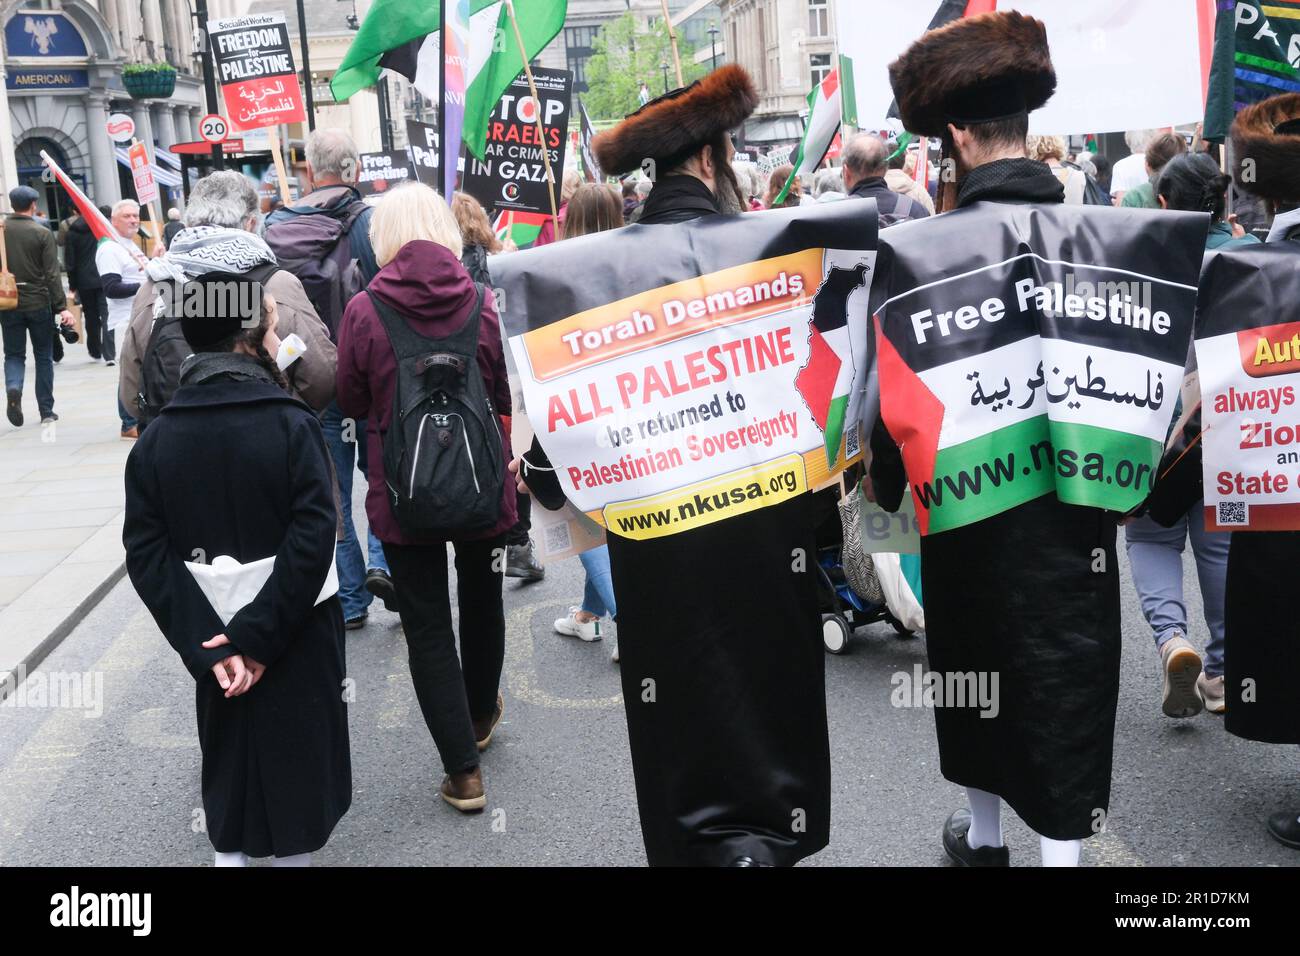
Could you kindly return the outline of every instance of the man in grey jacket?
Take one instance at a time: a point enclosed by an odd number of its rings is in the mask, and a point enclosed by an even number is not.
[[[245,272],[261,263],[274,264],[274,256],[253,230],[257,221],[258,197],[250,181],[239,172],[215,172],[199,180],[192,191],[185,215],[186,228],[174,236],[167,254],[151,264],[133,302],[131,318],[123,336],[120,351],[120,398],[129,415],[138,416],[143,363],[154,326],[157,281],[180,274],[191,280],[204,268],[211,272],[220,262],[225,264],[215,271]],[[291,393],[319,413],[333,401],[335,388],[336,349],[325,326],[308,299],[300,280],[281,268],[264,280],[264,289],[276,300],[277,334],[283,340],[295,334],[307,345],[304,353],[285,370]]]
[[[58,420],[53,408],[53,345],[56,311],[62,323],[72,322],[72,317],[66,308],[66,294],[62,285],[55,234],[34,219],[39,194],[29,187],[19,186],[10,191],[9,198],[13,213],[5,219],[4,238],[8,264],[17,282],[18,300],[16,309],[0,313],[0,329],[3,333],[4,369],[8,421],[17,428],[24,420],[21,404],[24,382],[27,336],[31,339],[35,361],[37,402],[42,424]]]

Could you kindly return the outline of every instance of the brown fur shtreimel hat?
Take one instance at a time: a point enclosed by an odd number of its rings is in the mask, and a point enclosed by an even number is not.
[[[670,167],[684,160],[723,133],[740,126],[756,109],[760,98],[751,78],[744,69],[733,64],[724,66],[686,87],[649,102],[617,126],[594,137],[592,147],[603,171],[619,176],[640,168],[645,160],[652,159],[662,167]]]
[[[1243,109],[1237,116],[1230,131],[1234,152],[1234,176],[1238,185],[1245,191],[1261,198],[1284,202],[1300,200],[1300,94],[1290,93],[1272,97]]]
[[[958,20],[923,35],[889,66],[890,79],[903,127],[916,135],[942,137],[949,123],[960,125],[1005,119],[1041,108],[1056,90],[1056,73],[1052,63],[1045,25],[1041,21],[1017,12],[994,12]]]

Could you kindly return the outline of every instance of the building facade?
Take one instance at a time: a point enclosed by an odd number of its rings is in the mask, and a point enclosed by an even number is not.
[[[42,212],[56,219],[68,215],[66,198],[42,176],[41,150],[48,151],[96,203],[113,203],[125,193],[124,154],[110,139],[105,126],[111,113],[126,113],[135,121],[136,137],[154,148],[157,177],[167,202],[179,200],[179,166],[166,149],[175,143],[197,139],[197,122],[205,112],[200,67],[195,54],[195,26],[188,0],[7,0],[0,2],[5,80],[0,100],[0,197],[16,184],[31,184],[42,196]],[[122,82],[125,64],[167,62],[177,69],[175,92],[166,99],[131,99]],[[238,14],[241,0],[209,0],[209,16],[214,19]]]
[[[804,130],[802,115],[807,109],[806,99],[810,90],[835,68],[835,13],[833,0],[718,0],[730,59],[748,69],[760,93],[760,104],[746,127],[746,144],[757,147],[786,145],[799,142]]]

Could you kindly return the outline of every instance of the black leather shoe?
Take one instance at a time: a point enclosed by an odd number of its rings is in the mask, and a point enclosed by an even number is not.
[[[368,619],[368,612],[363,611],[359,616],[345,620],[345,630],[359,630],[366,626]]]
[[[975,867],[1009,867],[1009,850],[1005,847],[988,847],[972,848],[966,838],[971,825],[971,815],[968,809],[963,808],[956,811],[946,821],[942,834],[944,849],[950,859],[958,866]]]
[[[16,427],[22,427],[24,420],[21,404],[22,392],[16,389],[11,389],[7,391],[7,407],[6,412],[9,422]]]
[[[370,569],[367,573],[364,584],[367,591],[382,601],[386,610],[396,613],[398,609],[395,587],[389,574],[381,569]]]
[[[1300,849],[1300,813],[1293,811],[1283,811],[1271,815],[1267,822],[1267,829],[1270,835],[1280,843],[1291,848]]]

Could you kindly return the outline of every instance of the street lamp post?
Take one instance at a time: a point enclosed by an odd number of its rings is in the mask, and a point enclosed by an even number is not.
[[[712,69],[717,70],[717,49],[716,40],[720,31],[716,25],[711,25],[707,31],[710,36],[712,48]]]
[[[306,112],[309,132],[315,130],[314,101],[314,96],[308,46],[308,34],[304,4],[304,0],[297,0],[296,11],[299,29],[300,49],[303,75]]]
[[[664,87],[664,93],[665,95],[669,93],[669,65],[665,62],[661,62],[661,69],[663,73]]]
[[[196,0],[195,10],[191,15],[197,22],[196,38],[201,38],[202,42],[199,52],[204,84],[206,106],[209,113],[215,114],[219,112],[216,84],[207,29],[208,15],[206,0]],[[214,171],[225,170],[223,144],[213,144],[211,152],[212,167]]]

